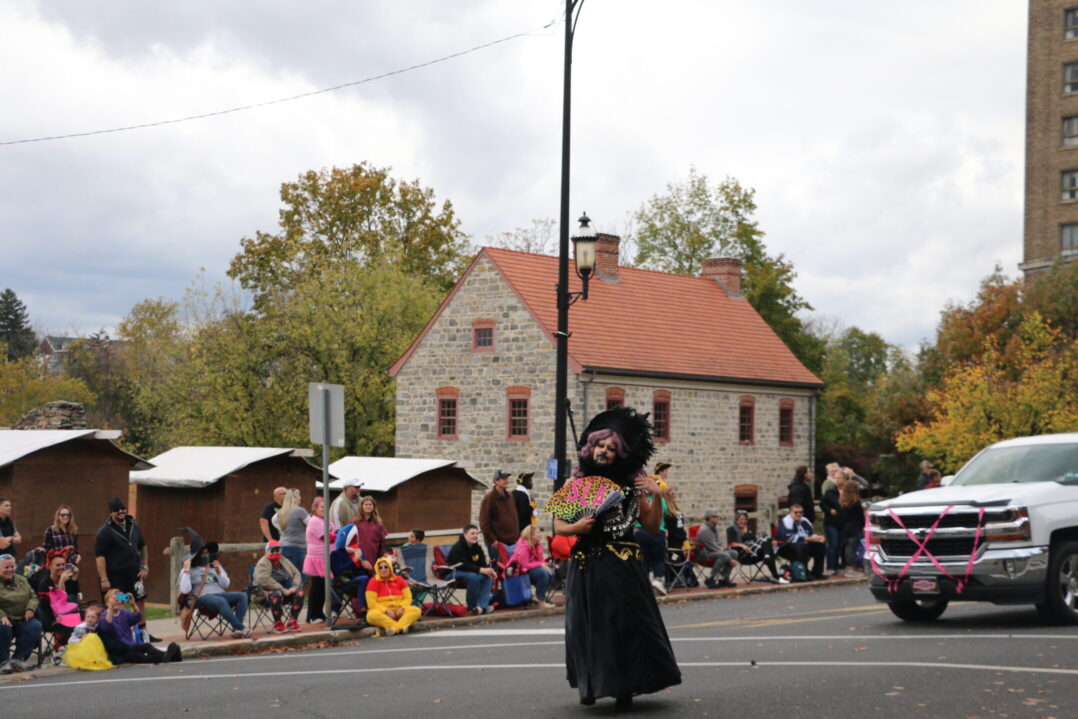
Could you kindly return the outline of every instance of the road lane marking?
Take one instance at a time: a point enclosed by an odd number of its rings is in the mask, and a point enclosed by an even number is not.
[[[0,692],[62,687],[79,689],[93,685],[202,680],[227,680],[287,677],[293,679],[303,676],[322,677],[332,675],[345,675],[412,672],[499,670],[555,669],[564,671],[565,663],[503,664],[412,665],[400,667],[386,667],[331,669],[304,671],[291,670],[263,672],[213,674],[184,674],[121,678],[93,679],[75,682],[67,681],[34,683],[9,681],[7,686],[0,686]],[[802,669],[827,667],[860,668],[870,667],[895,668],[946,669],[1016,673],[1035,673],[1078,676],[1078,668],[1036,667],[937,662],[877,661],[779,661],[757,660],[754,665],[746,661],[710,662],[679,662],[679,668],[728,668],[759,669],[795,667]]]

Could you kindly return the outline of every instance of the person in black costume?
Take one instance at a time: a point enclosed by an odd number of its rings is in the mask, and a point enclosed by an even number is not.
[[[592,705],[598,697],[615,697],[618,709],[629,709],[634,695],[653,693],[682,682],[668,636],[644,568],[639,544],[634,539],[634,525],[638,520],[648,531],[657,532],[663,517],[658,484],[642,470],[654,450],[648,418],[627,407],[618,407],[596,415],[584,430],[579,443],[579,465],[573,476],[603,476],[619,484],[625,496],[621,503],[599,517],[586,517],[571,523],[555,517],[555,531],[562,536],[577,536],[567,573],[565,628],[567,678],[570,685],[579,691],[581,704]]]

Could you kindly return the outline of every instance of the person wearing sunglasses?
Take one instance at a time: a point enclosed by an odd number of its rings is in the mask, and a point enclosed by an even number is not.
[[[98,531],[95,538],[94,551],[102,598],[112,589],[132,595],[138,608],[141,619],[140,625],[150,642],[161,641],[146,632],[144,605],[146,597],[145,583],[149,573],[147,546],[141,530],[132,517],[128,515],[126,503],[119,498],[113,498],[108,502],[109,517]]]
[[[43,547],[47,553],[52,552],[60,552],[70,547],[68,559],[73,565],[78,565],[81,558],[78,552],[78,529],[71,506],[61,505],[55,512],[53,523],[45,529]]]

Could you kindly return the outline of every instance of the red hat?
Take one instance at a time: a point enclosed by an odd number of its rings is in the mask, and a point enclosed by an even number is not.
[[[279,540],[270,540],[266,545],[266,550],[274,548],[280,548]]]

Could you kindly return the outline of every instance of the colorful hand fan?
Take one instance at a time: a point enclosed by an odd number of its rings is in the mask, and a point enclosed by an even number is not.
[[[584,516],[596,516],[599,511],[605,511],[615,505],[620,499],[622,494],[620,486],[611,480],[598,476],[572,478],[559,490],[552,495],[545,505],[545,510],[556,517],[573,523]]]

